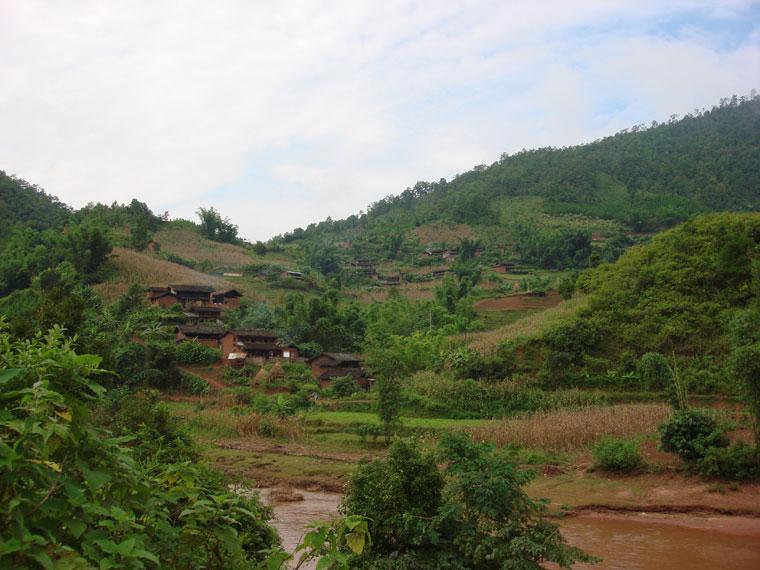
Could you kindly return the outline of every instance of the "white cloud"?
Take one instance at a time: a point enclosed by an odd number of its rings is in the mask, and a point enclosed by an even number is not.
[[[257,240],[328,216],[346,216],[421,179],[439,179],[525,147],[587,141],[633,123],[664,118],[758,86],[760,63],[757,30],[729,49],[712,40],[709,18],[723,25],[744,17],[752,2],[657,1],[407,2],[158,2],[7,3],[0,6],[0,126],[0,167],[30,180],[77,207],[90,201],[144,199],[156,210],[189,217],[198,205],[215,204],[240,225],[244,236]],[[600,111],[610,100],[622,101],[622,111],[606,114]],[[697,23],[688,23],[686,14],[701,14]]]

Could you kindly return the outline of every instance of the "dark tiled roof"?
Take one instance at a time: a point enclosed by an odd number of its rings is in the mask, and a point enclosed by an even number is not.
[[[210,293],[214,292],[214,287],[205,285],[178,284],[169,284],[169,288],[178,292],[189,293]]]
[[[271,330],[263,329],[236,329],[232,331],[236,336],[245,337],[253,337],[278,338],[277,332]]]
[[[328,370],[319,375],[318,380],[325,380],[345,376],[350,376],[356,379],[366,377],[366,371],[360,368],[334,368],[329,370]]]
[[[280,345],[274,343],[254,342],[242,342],[238,344],[241,345],[245,351],[278,351],[283,349]]]
[[[223,307],[203,306],[192,307],[192,312],[197,313],[220,313],[224,311]]]
[[[237,297],[241,297],[244,295],[235,289],[227,289],[229,290],[225,290],[217,291],[213,292],[213,296]]]
[[[226,334],[228,330],[222,328],[181,325],[176,327],[176,330],[190,337],[195,336],[203,336],[220,338]]]
[[[363,359],[359,356],[354,354],[346,353],[329,353],[325,352],[309,359],[309,362],[313,361],[320,357],[325,356],[329,357],[334,363],[339,364],[345,362],[350,362],[361,363]],[[331,364],[327,364],[328,366]]]

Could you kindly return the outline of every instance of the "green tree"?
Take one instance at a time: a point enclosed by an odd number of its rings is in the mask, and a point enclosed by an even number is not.
[[[381,376],[378,380],[378,416],[383,426],[386,442],[389,442],[391,438],[400,425],[400,414],[402,401],[400,380],[393,376]]]

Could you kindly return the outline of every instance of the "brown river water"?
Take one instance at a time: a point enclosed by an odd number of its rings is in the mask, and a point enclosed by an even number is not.
[[[633,513],[629,514],[585,514],[561,519],[559,523],[568,542],[602,559],[600,564],[590,566],[578,565],[573,568],[587,568],[625,570],[649,569],[666,570],[760,570],[760,518],[691,515],[687,514],[655,514]],[[336,515],[341,496],[335,493],[298,491],[304,501],[277,503],[273,504],[275,518],[272,522],[279,532],[286,550],[292,552],[304,534],[307,525],[317,520],[327,520]],[[268,498],[267,490],[260,490],[264,500]]]

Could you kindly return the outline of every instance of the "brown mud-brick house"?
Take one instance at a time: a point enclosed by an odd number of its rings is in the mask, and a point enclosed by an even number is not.
[[[223,327],[218,327],[183,325],[175,328],[176,337],[175,339],[177,343],[189,340],[194,340],[202,344],[222,351],[223,357],[227,357],[229,353],[234,351],[233,335]]]
[[[376,272],[374,265],[371,260],[363,258],[358,258],[352,261],[351,261],[346,264],[346,270],[360,275],[373,276]]]
[[[445,276],[445,274],[451,272],[451,270],[449,269],[438,269],[432,271],[432,276],[434,279],[439,278],[441,278]]]
[[[358,386],[364,389],[369,389],[373,382],[362,365],[362,360],[360,356],[346,353],[322,353],[307,361],[311,368],[312,374],[318,381],[321,387],[325,388],[329,386],[332,380],[339,377],[352,376],[356,381]]]
[[[492,266],[493,271],[500,273],[506,273],[512,270],[516,267],[516,263],[509,261],[500,261]]]
[[[193,325],[198,325],[202,323],[214,323],[219,320],[224,310],[224,307],[212,306],[194,306],[187,312],[183,313],[187,320],[186,324]]]
[[[294,347],[281,343],[276,332],[262,329],[244,329],[231,331],[234,337],[234,345],[243,351],[255,362],[261,363],[268,360],[275,359],[282,359],[292,361],[298,357],[298,350]]]
[[[392,285],[390,286],[400,285],[401,281],[401,275],[391,276],[384,276],[378,275],[378,284],[381,285]]]
[[[147,295],[151,305],[163,307],[169,307],[179,302],[176,296],[166,287],[149,287]]]
[[[229,290],[216,291],[210,294],[210,302],[214,305],[222,305],[224,308],[235,309],[240,307],[240,298],[244,295],[235,289],[227,289]]]

